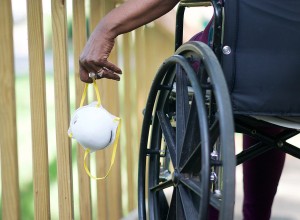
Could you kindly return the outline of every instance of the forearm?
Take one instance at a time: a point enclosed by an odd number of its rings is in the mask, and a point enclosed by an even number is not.
[[[82,52],[79,60],[80,66],[80,77],[83,82],[92,82],[91,78],[89,78],[89,73],[93,72],[101,73],[100,78],[107,78],[116,80],[120,80],[119,74],[123,73],[119,67],[108,61],[109,55],[114,45],[115,39],[118,35],[126,33],[152,21],[168,12],[177,4],[179,0],[128,0],[120,6],[109,12],[98,24],[88,40]]]
[[[114,38],[119,35],[133,30],[152,21],[168,12],[177,4],[179,0],[129,0],[122,5],[114,9],[104,17],[98,25],[95,31],[105,31],[109,37]]]

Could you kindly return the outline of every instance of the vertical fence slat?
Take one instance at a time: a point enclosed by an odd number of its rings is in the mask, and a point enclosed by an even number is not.
[[[127,182],[128,204],[128,212],[132,211],[135,207],[134,206],[135,192],[134,185],[134,172],[132,172],[134,164],[132,148],[133,147],[132,130],[131,121],[132,123],[132,109],[133,105],[130,94],[132,89],[131,76],[132,78],[133,71],[131,67],[131,51],[130,53],[132,42],[131,44],[132,38],[132,33],[128,33],[123,35],[123,56],[124,64],[123,75],[122,80],[124,80],[124,92],[124,103],[123,110],[124,108],[123,119],[124,123],[123,124],[125,128],[124,130],[126,133],[126,143],[125,147],[127,162]]]
[[[76,97],[76,108],[80,107],[80,102],[82,91],[83,93],[84,83],[80,80],[79,73],[79,67],[78,62],[80,54],[86,42],[86,28],[85,5],[85,0],[73,0],[73,36],[74,58],[75,81],[76,91],[75,89]],[[86,173],[84,169],[83,159],[84,155],[84,149],[77,143],[77,164],[78,168],[79,188],[79,199],[80,215],[80,219],[85,220],[91,220],[92,218],[91,194],[90,177]],[[89,167],[89,157],[86,162]]]
[[[49,185],[48,153],[47,138],[47,127],[46,104],[45,66],[44,55],[43,21],[42,1],[40,0],[27,0],[28,31],[28,41],[30,70],[30,86],[31,108],[32,138],[33,160],[34,193],[34,201],[35,219],[50,219],[50,208]]]
[[[144,80],[145,75],[151,74],[147,71],[149,70],[145,68],[146,61],[145,63],[146,51],[145,31],[144,27],[140,27],[142,28],[139,28],[135,31],[136,35],[135,45],[136,69],[136,90],[139,92],[136,92],[137,107],[138,131],[138,136],[140,139],[140,136],[142,124],[143,117],[142,112],[145,106],[146,101],[147,97],[147,92],[145,86],[145,78]]]
[[[97,201],[98,205],[97,214],[97,219],[101,220],[106,219],[112,220],[121,218],[122,214],[121,191],[120,164],[120,150],[118,149],[114,166],[108,178],[104,181],[97,181]],[[109,80],[98,80],[98,83],[102,97],[102,102],[109,111],[117,115],[118,113],[117,109],[118,109],[117,83]],[[91,0],[91,32],[100,20],[102,16],[112,9],[115,5],[114,1],[96,0]],[[108,168],[108,164],[110,163],[111,153],[109,149],[104,150],[106,151],[100,151],[96,152],[96,172],[97,176],[103,176]],[[109,58],[112,63],[117,63],[117,52],[114,48]],[[115,44],[115,49],[117,46]]]
[[[74,219],[72,180],[72,174],[71,143],[67,133],[69,122],[69,83],[67,41],[67,29],[66,6],[66,0],[51,0],[52,12],[53,52],[54,52],[54,73],[55,95],[56,132],[57,156],[58,183],[59,203],[59,219]]]
[[[1,168],[2,190],[2,219],[20,219],[19,201],[18,171],[17,135],[16,126],[16,115],[15,92],[15,87],[13,51],[13,25],[11,1],[9,0],[0,0],[0,19],[1,23],[0,28],[0,99],[0,130]]]
[[[120,164],[120,151],[118,147],[115,163],[110,175],[105,181],[97,181],[97,200],[98,206],[97,215],[97,219],[101,220],[106,219],[113,220],[122,218],[122,210],[121,187]],[[102,102],[107,110],[116,115],[118,115],[118,92],[117,83],[110,80],[98,80],[98,83],[102,97]],[[115,1],[97,0],[91,0],[91,32],[99,21],[102,16],[115,7]],[[107,169],[110,162],[111,156],[111,149],[107,149],[103,151],[96,152],[96,172],[97,176],[103,176]],[[117,45],[115,45],[115,49],[111,52],[109,59],[112,63],[117,63],[117,53],[116,49]]]
[[[121,163],[120,148],[119,146],[117,151],[115,163],[110,175],[107,179],[106,183],[108,192],[107,196],[107,205],[109,216],[109,220],[119,220],[122,216],[122,201],[121,178],[120,165]],[[119,109],[118,82],[111,80],[103,80],[102,84],[105,90],[103,98],[103,103],[107,109],[109,111],[113,114],[117,116],[119,115]],[[116,44],[109,57],[109,60],[113,63],[118,64],[118,53],[117,49],[118,47],[118,41],[116,41]],[[116,5],[115,1],[111,0],[112,1],[106,1],[106,5],[102,5],[104,12],[108,12],[112,10]],[[106,152],[106,164],[109,165],[110,163],[112,152],[112,146]],[[125,135],[124,133],[120,135]]]
[[[136,87],[136,91],[137,91],[135,96],[136,98],[136,121],[137,133],[136,131],[137,139],[137,145],[135,150],[136,154],[137,162],[139,158],[139,148],[141,133],[142,123],[143,119],[143,115],[142,113],[146,105],[147,98],[148,92],[145,83],[145,75],[151,74],[148,70],[148,69],[149,68],[145,68],[147,62],[147,63],[147,67],[152,64],[148,64],[146,57],[146,48],[145,31],[145,27],[140,27],[142,28],[138,28],[135,32],[136,37],[135,38],[135,55],[136,59],[135,63],[136,67],[136,75],[135,79]],[[138,171],[138,164],[135,170],[135,174],[137,175]],[[137,191],[137,186],[136,188],[136,193]]]
[[[144,83],[145,89],[145,93],[147,94],[151,85],[151,84],[153,77],[157,70],[157,66],[156,66],[152,65],[158,63],[156,57],[159,56],[159,53],[157,53],[157,42],[159,41],[155,41],[155,44],[151,43],[155,38],[156,40],[158,36],[157,36],[155,28],[150,27],[145,29],[145,38],[146,44],[145,49],[147,52],[145,56],[148,64],[149,62],[151,65],[149,65],[147,69],[147,73],[145,75],[145,85]]]
[[[97,187],[97,219],[100,220],[104,220],[109,219],[108,215],[107,202],[107,195],[106,182],[104,181],[97,181],[96,185]],[[90,32],[92,32],[104,14],[103,6],[105,5],[105,0],[90,0]],[[103,176],[106,169],[105,151],[97,151],[96,154],[96,175],[99,176]],[[102,80],[98,80],[97,83],[101,95],[105,93],[104,92],[103,85],[104,85]]]
[[[106,181],[107,187],[107,204],[108,208],[109,216],[108,220],[119,220],[122,216],[122,202],[121,179],[120,164],[121,158],[120,151],[120,147],[118,147],[114,165],[109,176]],[[105,103],[105,107],[108,111],[117,116],[119,115],[119,107],[118,86],[118,82],[110,80],[105,80],[105,93],[106,95],[103,100],[103,103]],[[108,168],[111,160],[112,150],[112,146],[106,150],[106,162]],[[117,56],[116,52],[112,52],[110,60],[114,63],[118,63],[115,61],[117,60],[116,56]],[[124,133],[120,135],[125,135]],[[121,125],[124,126],[124,123]],[[100,199],[102,198],[98,198],[98,200]]]

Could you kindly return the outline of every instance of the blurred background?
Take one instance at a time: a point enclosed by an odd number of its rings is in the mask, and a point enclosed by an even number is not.
[[[110,187],[110,182],[100,183],[90,180],[90,192],[91,210],[88,210],[92,219],[137,219],[137,179],[139,135],[142,118],[142,111],[145,105],[147,94],[156,70],[164,60],[173,53],[176,8],[170,13],[138,30],[118,38],[115,55],[111,58],[122,68],[124,73],[118,85],[114,84],[119,108],[111,108],[112,113],[126,119],[123,127],[122,127],[118,161],[113,168],[114,173],[110,178],[117,176],[117,191],[120,195],[112,194],[116,189]],[[18,164],[18,175],[20,210],[21,219],[28,220],[34,219],[34,203],[33,170],[31,102],[35,102],[30,95],[29,53],[28,40],[27,4],[26,0],[11,0],[13,20],[13,44],[15,84],[17,144]],[[55,113],[57,111],[55,105],[59,95],[55,91],[53,44],[53,21],[51,1],[43,0],[42,2],[45,74],[45,82],[47,134],[47,144],[49,172],[50,209],[51,219],[59,219],[59,202],[57,152],[57,125]],[[278,220],[295,220],[299,219],[300,194],[297,185],[300,180],[300,176],[297,172],[300,168],[300,161],[288,156],[276,199],[274,204],[272,218]],[[66,21],[65,25],[66,31],[68,89],[70,114],[78,107],[76,103],[82,87],[78,81],[78,74],[75,67],[78,61],[74,54],[74,27],[74,13],[73,1],[67,0],[62,3],[66,10]],[[186,11],[184,39],[186,41],[206,26],[212,14],[212,8],[191,8]],[[79,191],[80,177],[82,168],[78,167],[79,146],[72,140],[71,147],[72,195],[73,193],[74,219],[87,219],[81,217],[80,210],[81,195]],[[107,1],[101,0],[99,4],[92,0],[84,0],[84,7],[86,30],[87,37],[97,22],[109,9]],[[243,195],[242,190],[242,179],[241,168],[240,165],[237,169],[237,189],[235,215],[235,219],[241,219],[241,208]],[[106,157],[91,155],[90,164],[92,173],[97,173],[97,160],[104,157],[104,163],[110,160],[110,154],[106,153]],[[110,98],[101,81],[99,85],[104,104],[110,108]],[[110,207],[105,207],[112,203],[119,203],[118,217],[109,216]],[[236,138],[237,151],[241,149],[241,136],[237,133]],[[0,200],[0,217],[2,220],[2,199]],[[95,12],[95,5],[100,6],[99,13]],[[93,100],[93,94],[90,90],[89,100]],[[292,142],[297,145],[298,139],[294,138]],[[108,196],[100,193],[109,191]],[[114,6],[122,2],[113,2]],[[141,53],[145,56],[137,56]],[[67,136],[67,129],[64,134]],[[92,13],[96,14],[92,18]],[[2,179],[7,177],[2,175]]]

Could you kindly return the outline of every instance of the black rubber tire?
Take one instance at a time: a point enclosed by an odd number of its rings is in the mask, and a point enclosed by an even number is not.
[[[234,132],[233,119],[229,94],[220,64],[214,54],[208,46],[200,42],[189,42],[179,47],[175,55],[166,60],[160,68],[153,82],[148,98],[144,115],[140,147],[138,186],[139,219],[149,219],[153,220],[164,219],[185,219],[189,220],[196,219],[207,219],[210,205],[219,210],[219,219],[226,220],[233,219],[235,192],[235,167]],[[172,192],[172,196],[169,200],[168,192],[169,188]],[[148,203],[148,213],[146,209],[146,203]]]

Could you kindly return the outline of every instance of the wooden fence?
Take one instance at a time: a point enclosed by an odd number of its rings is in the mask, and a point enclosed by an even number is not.
[[[172,54],[173,46],[173,38],[171,34],[154,27],[144,27],[118,38],[116,46],[109,59],[113,62],[121,65],[124,73],[120,82],[101,80],[98,84],[105,107],[115,115],[120,115],[124,122],[121,134],[121,141],[115,164],[111,173],[107,180],[94,183],[85,172],[83,166],[83,151],[81,146],[76,146],[76,156],[72,158],[72,143],[67,134],[71,112],[75,110],[70,107],[69,84],[75,84],[75,107],[78,108],[84,84],[79,79],[78,57],[87,39],[87,29],[92,30],[104,14],[120,3],[112,0],[92,0],[88,1],[80,0],[67,1],[61,0],[51,0],[51,11],[55,105],[56,164],[57,168],[57,192],[59,212],[59,219],[89,219],[110,220],[119,219],[137,207],[137,190],[138,148],[142,116],[142,112],[153,76],[163,59]],[[53,219],[51,199],[52,195],[49,184],[49,168],[47,114],[46,81],[43,15],[43,0],[27,0],[27,19],[28,37],[29,59],[29,72],[31,123],[32,163],[31,169],[33,180],[32,194],[34,202],[33,209],[35,219]],[[21,210],[22,199],[20,192],[19,167],[24,165],[19,163],[18,146],[17,124],[22,118],[17,119],[16,112],[18,108],[16,101],[15,69],[12,3],[8,0],[0,0],[0,128],[1,192],[2,220],[29,219]],[[97,152],[95,158],[90,157],[91,167],[95,167],[97,176],[102,176],[107,169],[112,153],[108,150]],[[72,2],[72,40],[73,50],[69,50],[67,26],[67,6]],[[74,80],[70,80],[69,61],[71,55],[74,59]],[[77,165],[78,179],[74,179],[72,168],[74,161]],[[79,199],[74,200],[74,192],[78,192]],[[73,213],[79,212],[78,217]]]

